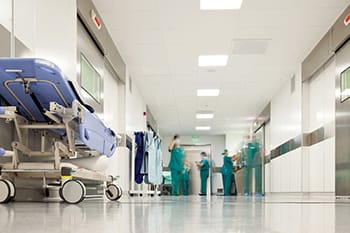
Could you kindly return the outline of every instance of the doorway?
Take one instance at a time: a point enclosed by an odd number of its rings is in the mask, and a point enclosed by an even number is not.
[[[191,166],[190,175],[190,182],[189,195],[198,195],[200,192],[201,181],[200,178],[200,172],[195,163],[196,161],[200,161],[201,157],[200,153],[204,151],[208,156],[210,166],[211,164],[211,157],[212,157],[211,153],[212,149],[211,148],[211,144],[205,144],[201,145],[197,144],[187,144],[182,146],[186,155],[186,159],[190,162]],[[209,177],[207,183],[207,193],[211,193],[211,172],[209,172]]]

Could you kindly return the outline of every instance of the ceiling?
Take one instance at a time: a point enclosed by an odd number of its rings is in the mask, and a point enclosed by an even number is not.
[[[223,134],[228,132],[245,133],[254,118],[259,114],[272,98],[280,86],[294,75],[298,66],[350,2],[349,0],[244,0],[241,10],[223,11],[199,11],[199,0],[93,0],[126,63],[133,81],[137,85],[158,123],[163,134]],[[212,54],[229,54],[228,66],[214,69],[198,68],[197,63],[198,55],[209,55]],[[221,92],[219,97],[196,97],[197,88],[220,88]],[[200,110],[214,111],[215,117],[211,120],[196,120],[195,113]],[[206,132],[194,131],[196,125],[211,125],[213,130]],[[248,48],[237,47],[237,43],[247,42],[262,42],[260,43],[246,44]]]

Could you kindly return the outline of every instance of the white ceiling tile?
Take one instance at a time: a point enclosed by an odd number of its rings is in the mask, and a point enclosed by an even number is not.
[[[159,123],[162,132],[196,134],[194,127],[198,123],[195,117],[195,111],[209,109],[214,111],[215,117],[211,122],[212,130],[204,134],[221,134],[228,131],[243,132],[248,129],[251,121],[271,99],[280,86],[295,72],[296,68],[327,30],[344,8],[349,4],[348,0],[244,0],[241,10],[231,11],[199,11],[199,1],[179,0],[175,1],[167,0],[158,1],[154,0],[145,1],[135,0],[94,0],[99,11],[123,57],[134,80]],[[265,54],[257,55],[232,55],[232,39],[258,39],[266,38],[271,39]],[[226,68],[203,69],[197,67],[197,55],[224,54],[230,54]],[[198,99],[195,91],[200,88],[221,88],[220,96],[210,99],[204,98]]]

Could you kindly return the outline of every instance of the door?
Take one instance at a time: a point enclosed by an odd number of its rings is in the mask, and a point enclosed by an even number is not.
[[[186,158],[190,163],[191,164],[190,177],[190,183],[189,194],[192,195],[198,195],[200,192],[201,181],[200,178],[200,172],[195,163],[196,161],[200,161],[201,157],[200,153],[204,151],[205,152],[207,153],[209,161],[211,161],[211,145],[181,145],[183,146]],[[210,194],[211,186],[211,180],[209,176],[207,183],[207,194],[209,188],[209,192]]]
[[[336,54],[336,139],[335,137],[336,145],[336,196],[350,196],[350,145],[349,141],[350,137],[350,43],[348,42]]]

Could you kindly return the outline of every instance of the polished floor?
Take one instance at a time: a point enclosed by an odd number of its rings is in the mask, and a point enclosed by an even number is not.
[[[86,201],[78,205],[70,205],[62,203],[31,203],[17,202],[6,205],[0,205],[0,233],[110,233],[174,233],[193,233],[197,232],[206,233],[219,233],[223,232],[244,233],[259,233],[263,232],[280,233],[307,233],[311,232],[320,233],[350,232],[350,202],[346,200],[336,200],[331,196],[298,196],[272,195],[264,198],[226,197],[220,197],[214,196],[210,198],[193,196],[185,197],[125,197],[119,202],[110,202],[96,199]]]

